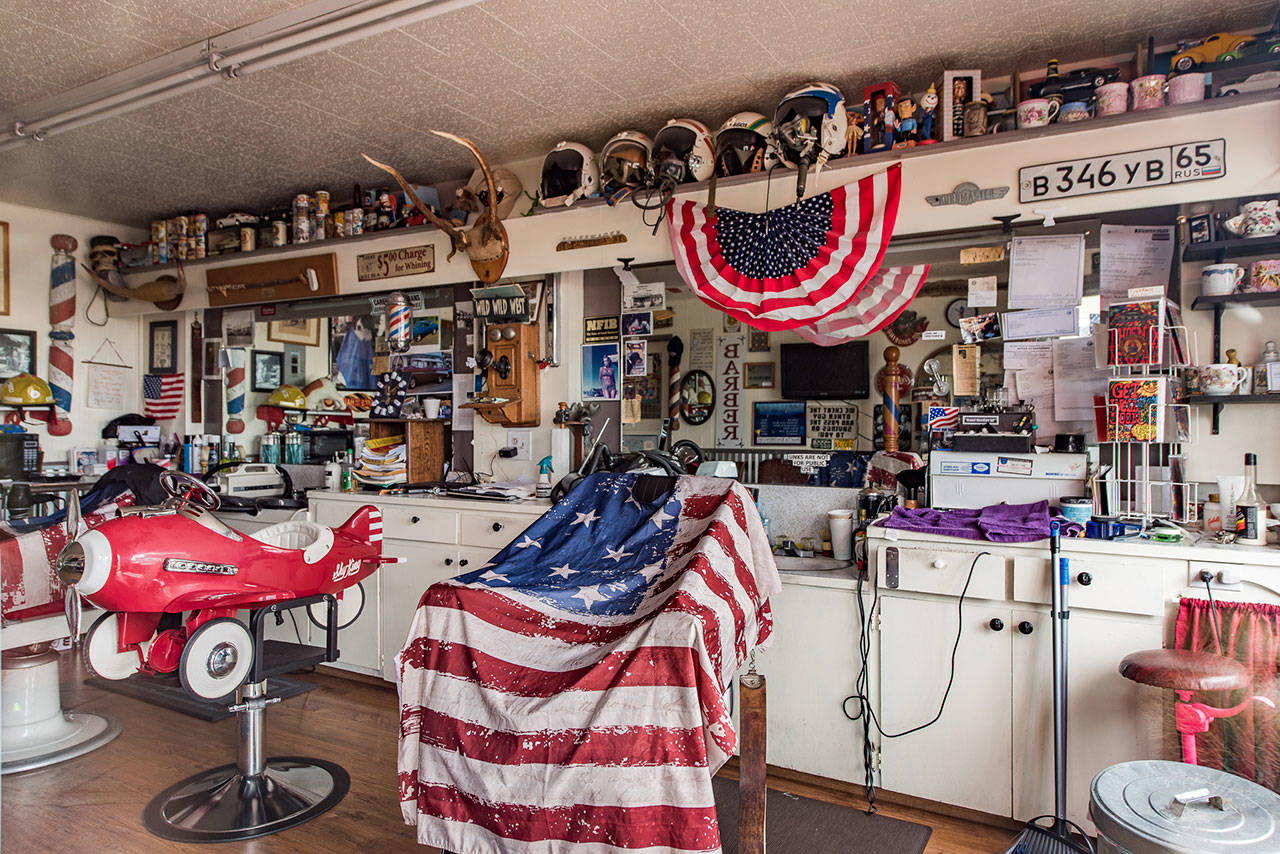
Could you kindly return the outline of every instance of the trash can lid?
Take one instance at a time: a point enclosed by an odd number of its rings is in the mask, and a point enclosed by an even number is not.
[[[1158,760],[1141,760],[1117,764],[1102,770],[1092,782],[1090,815],[1101,835],[1133,854],[1232,854],[1247,851],[1251,854],[1280,853],[1280,796],[1256,783],[1219,770],[1178,762]]]

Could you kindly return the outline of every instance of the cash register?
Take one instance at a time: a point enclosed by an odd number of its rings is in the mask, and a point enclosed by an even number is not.
[[[41,452],[38,434],[24,432],[0,432],[0,479],[14,480],[19,479],[30,479],[39,475],[41,468]]]

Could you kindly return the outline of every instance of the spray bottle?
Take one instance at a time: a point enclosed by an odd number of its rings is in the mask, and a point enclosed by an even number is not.
[[[549,498],[551,493],[551,484],[549,475],[553,471],[552,458],[549,454],[538,462],[539,475],[535,490],[535,494],[537,498]]]

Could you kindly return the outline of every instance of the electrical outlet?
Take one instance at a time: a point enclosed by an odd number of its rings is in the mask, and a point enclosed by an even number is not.
[[[513,459],[531,461],[532,431],[528,430],[507,430],[507,445],[518,449]]]

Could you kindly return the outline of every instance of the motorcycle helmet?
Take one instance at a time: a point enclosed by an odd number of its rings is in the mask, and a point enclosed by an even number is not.
[[[268,405],[292,409],[307,409],[307,403],[305,395],[297,386],[285,384],[280,386],[271,393],[268,401]]]
[[[29,373],[20,373],[6,380],[0,390],[0,403],[15,406],[25,406],[46,405],[54,403],[50,387],[46,381]]]
[[[670,120],[657,134],[654,139],[650,170],[655,184],[675,184],[699,182],[710,178],[715,167],[711,133],[707,126],[694,119],[681,118]]]
[[[745,110],[734,115],[721,125],[715,136],[715,154],[716,174],[721,177],[769,170],[780,162],[773,136],[773,126],[763,114]]]
[[[541,175],[540,192],[541,204],[548,207],[560,205],[571,206],[577,199],[594,195],[599,190],[599,169],[591,150],[579,143],[562,141],[544,159]]]
[[[600,171],[601,189],[612,205],[645,184],[653,143],[647,135],[635,130],[625,130],[614,135],[603,147],[600,154]]]
[[[811,83],[785,95],[775,111],[773,124],[782,159],[791,164],[805,163],[822,165],[828,158],[841,155],[847,146],[847,130],[848,120],[843,96],[837,88],[828,83]]]

